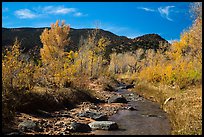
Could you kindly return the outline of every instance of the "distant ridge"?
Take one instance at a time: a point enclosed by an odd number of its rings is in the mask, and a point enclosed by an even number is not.
[[[139,48],[148,49],[153,49],[157,50],[159,48],[159,44],[161,43],[165,43],[169,44],[168,41],[161,37],[160,35],[156,34],[148,34],[131,39],[124,36],[119,36],[109,31],[104,31],[106,30],[99,29],[99,37],[103,36],[111,41],[111,44],[107,46],[108,55],[110,52],[115,51],[118,53],[129,51],[134,51]],[[21,45],[25,52],[37,46],[38,50],[42,47],[42,44],[40,40],[40,36],[44,29],[47,28],[49,29],[49,27],[34,28],[28,27],[25,27],[21,28],[2,28],[2,46],[3,48],[7,46],[12,45],[15,40],[16,36],[21,41]],[[71,28],[70,31],[70,44],[66,46],[66,50],[78,50],[80,38],[82,37],[85,39],[87,38],[90,31],[95,30],[93,29],[87,28],[81,29],[77,29]]]

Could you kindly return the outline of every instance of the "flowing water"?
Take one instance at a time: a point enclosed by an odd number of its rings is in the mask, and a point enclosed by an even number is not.
[[[118,93],[122,94],[126,97],[129,102],[128,101],[128,106],[130,106],[136,110],[132,110],[122,109],[120,110],[115,114],[110,117],[109,120],[114,121],[118,124],[119,128],[118,130],[107,131],[105,130],[97,130],[93,131],[94,134],[99,135],[169,135],[171,130],[169,120],[167,119],[167,115],[161,108],[160,110],[159,104],[150,101],[145,99],[137,94],[120,88],[118,91]]]

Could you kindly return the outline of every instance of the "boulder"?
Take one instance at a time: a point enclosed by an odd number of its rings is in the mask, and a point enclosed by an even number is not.
[[[110,121],[96,121],[89,123],[89,125],[92,129],[97,130],[114,130],[118,129],[118,126],[116,122]]]
[[[19,124],[18,127],[20,131],[24,131],[24,132],[32,130],[36,131],[40,131],[40,127],[34,122],[30,120],[25,120]]]
[[[90,132],[91,130],[90,126],[87,124],[75,122],[72,122],[70,126],[71,126],[71,131],[78,132]]]
[[[127,103],[128,102],[125,97],[124,97],[121,95],[114,95],[108,99],[108,103]]]
[[[94,112],[86,111],[87,112],[79,113],[78,116],[83,117],[91,118],[97,121],[101,121],[108,120],[108,119],[107,115],[106,115],[99,113]]]

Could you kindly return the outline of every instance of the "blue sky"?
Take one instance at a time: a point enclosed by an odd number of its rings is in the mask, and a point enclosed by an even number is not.
[[[192,19],[189,13],[189,4],[191,3],[185,2],[2,2],[2,27],[10,28],[23,27],[48,27],[52,23],[56,22],[56,20],[63,20],[73,28],[95,28],[97,23],[99,28],[110,31],[120,36],[126,36],[132,38],[146,34],[152,33],[156,33],[160,35],[167,40],[178,40],[182,31],[188,28],[192,23]]]

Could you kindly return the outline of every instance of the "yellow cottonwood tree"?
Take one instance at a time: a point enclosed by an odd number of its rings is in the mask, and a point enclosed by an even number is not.
[[[65,25],[65,23],[63,20],[60,25],[58,20],[56,23],[51,25],[51,29],[45,29],[41,35],[40,37],[41,41],[43,44],[43,48],[41,48],[40,52],[43,65],[44,69],[44,73],[46,73],[46,81],[51,84],[53,84],[56,86],[63,86],[64,81],[65,83],[66,75],[66,70],[64,67],[65,61],[67,61],[66,59],[66,55],[64,51],[64,47],[69,44],[69,37],[70,27],[69,25]]]
[[[6,48],[4,54],[2,51],[2,126],[9,122],[14,118],[15,114],[15,110],[18,105],[19,104],[23,102],[20,102],[22,93],[23,94],[27,92],[24,91],[28,90],[31,90],[35,85],[34,77],[35,67],[34,63],[30,60],[26,60],[21,52],[20,48],[20,44],[18,40],[16,38],[16,40],[11,48],[11,49]]]
[[[64,47],[69,44],[69,39],[68,35],[69,35],[70,28],[67,24],[66,26],[64,21],[62,21],[61,25],[59,25],[59,21],[56,21],[56,23],[51,25],[51,29],[49,30],[46,28],[43,32],[40,37],[41,41],[43,44],[43,48],[41,48],[40,52],[42,59],[43,63],[45,64],[49,64],[53,61],[62,59],[62,58],[64,54]]]
[[[10,51],[7,48],[5,55],[2,55],[2,79],[3,87],[4,89],[13,90],[11,89],[20,90],[26,88],[32,89],[31,88],[34,86],[33,75],[35,67],[33,63],[29,61],[29,62],[22,59],[22,54],[20,51],[20,44],[16,38],[16,40],[13,45]]]
[[[78,64],[80,65],[80,72],[88,75],[92,77],[93,76],[98,76],[103,71],[101,65],[102,67],[103,62],[105,62],[104,56],[105,54],[106,47],[109,43],[109,40],[105,39],[107,38],[102,37],[98,40],[97,38],[99,30],[98,29],[94,29],[89,35],[87,39],[83,41],[83,40],[81,37],[80,43],[79,56],[78,60],[80,60]]]

